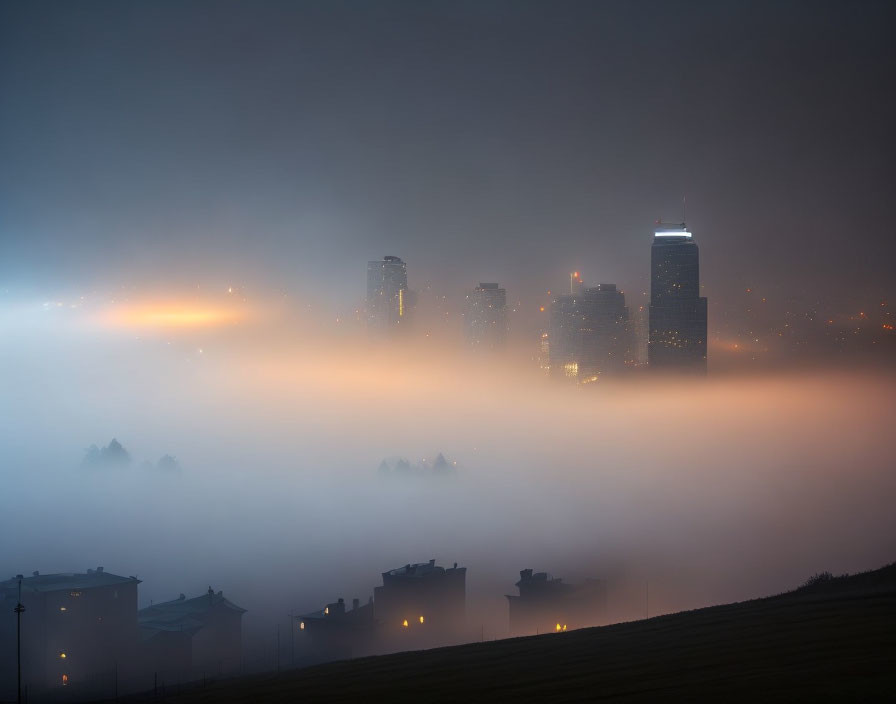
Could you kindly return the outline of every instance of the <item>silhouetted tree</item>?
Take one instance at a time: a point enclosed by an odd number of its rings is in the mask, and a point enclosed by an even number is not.
[[[117,439],[113,438],[107,446],[99,448],[95,445],[91,445],[88,449],[83,460],[82,464],[86,466],[98,466],[102,465],[117,466],[126,466],[130,464],[131,460],[130,455]]]
[[[440,452],[437,457],[434,464],[434,471],[438,473],[439,472],[447,472],[451,471],[451,467],[441,452]]]
[[[810,587],[827,582],[834,579],[834,575],[828,571],[824,571],[815,574],[808,579],[802,586],[805,587]]]
[[[171,472],[181,472],[181,466],[175,457],[165,453],[159,460],[156,466],[159,470]]]

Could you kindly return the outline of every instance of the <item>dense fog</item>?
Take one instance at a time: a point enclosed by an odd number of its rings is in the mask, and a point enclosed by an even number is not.
[[[211,585],[248,610],[244,622],[249,650],[264,641],[289,612],[307,612],[339,597],[367,599],[387,568],[431,559],[468,566],[468,612],[485,637],[501,637],[507,630],[506,601],[521,568],[531,567],[573,580],[590,577],[609,580],[609,618],[616,620],[760,596],[795,587],[816,571],[853,572],[891,562],[896,554],[892,428],[896,380],[890,373],[841,367],[775,374],[663,381],[646,375],[581,388],[548,382],[527,355],[474,359],[449,341],[406,341],[387,346],[371,345],[362,335],[266,305],[268,316],[247,305],[224,313],[153,315],[142,309],[9,304],[2,309],[0,439],[3,449],[3,489],[0,493],[0,575],[79,571],[102,564],[108,572],[140,577],[140,604],[204,592]],[[424,470],[384,476],[379,463],[403,458]],[[452,471],[439,476],[426,469],[443,452]],[[120,462],[107,447],[114,437],[130,459]]]

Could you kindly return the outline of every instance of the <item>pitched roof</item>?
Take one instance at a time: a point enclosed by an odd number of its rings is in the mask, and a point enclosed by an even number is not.
[[[95,570],[89,570],[85,573],[60,573],[41,575],[37,573],[21,579],[23,592],[46,592],[80,590],[130,583],[139,584],[140,580],[135,577],[125,577],[105,572],[101,567]],[[18,590],[19,577],[14,577],[0,583],[0,591],[5,592]]]
[[[161,632],[184,632],[193,635],[205,626],[206,618],[211,611],[221,609],[241,614],[246,611],[224,597],[221,591],[216,593],[210,588],[206,595],[188,599],[182,594],[177,599],[157,604],[138,610],[137,615],[141,638],[146,641]]]
[[[141,626],[152,622],[159,623],[186,623],[189,619],[201,623],[206,615],[214,609],[223,609],[242,614],[246,611],[226,598],[221,591],[216,593],[211,589],[203,596],[187,599],[182,593],[178,599],[151,605],[138,611],[138,620]]]

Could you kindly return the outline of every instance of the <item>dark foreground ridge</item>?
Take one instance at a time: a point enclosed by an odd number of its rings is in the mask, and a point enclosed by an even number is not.
[[[896,563],[875,571],[830,579],[782,595],[598,628],[337,662],[278,674],[257,675],[187,687],[176,693],[145,694],[127,701],[204,702],[370,701],[407,702],[656,700],[687,699],[731,701],[886,700],[896,687]]]

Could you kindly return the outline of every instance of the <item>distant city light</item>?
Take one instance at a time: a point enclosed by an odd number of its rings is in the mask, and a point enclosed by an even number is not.
[[[685,231],[678,231],[670,232],[655,232],[655,237],[685,237],[689,238],[692,237],[692,233]]]

